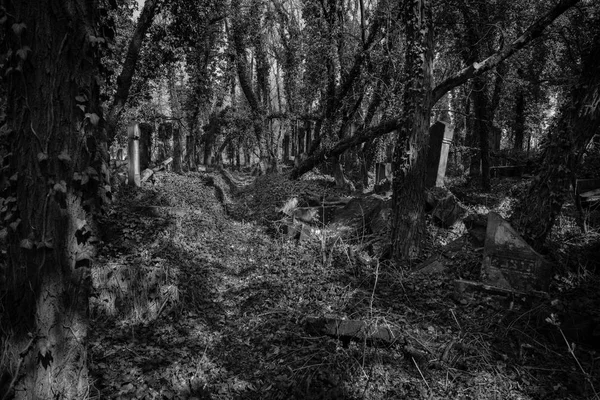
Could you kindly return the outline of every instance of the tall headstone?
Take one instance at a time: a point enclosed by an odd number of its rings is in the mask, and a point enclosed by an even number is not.
[[[426,187],[442,187],[444,184],[444,180],[448,158],[448,154],[453,135],[453,125],[442,121],[438,121],[429,129],[429,146],[427,162],[427,170],[425,182]]]
[[[289,161],[290,157],[290,136],[289,134],[285,134],[283,138],[283,144],[282,142],[283,152],[283,161],[287,163]]]
[[[305,127],[301,126],[299,126],[297,132],[298,145],[297,150],[297,155],[299,155],[305,152],[305,137],[306,131]]]
[[[142,171],[148,168],[151,162],[152,138],[153,126],[148,123],[139,123],[140,137],[139,147],[140,155],[140,168]]]
[[[375,184],[379,184],[382,181],[387,179],[391,181],[392,177],[392,163],[386,163],[388,162],[384,163],[376,163],[375,168]]]
[[[306,143],[305,150],[307,154],[310,150],[312,142],[313,126],[313,125],[312,121],[308,120],[305,121],[306,141]]]
[[[139,145],[140,131],[138,123],[134,123],[129,126],[128,131],[128,155],[129,161],[128,180],[128,184],[132,186],[140,187],[141,185],[140,171],[139,152]]]

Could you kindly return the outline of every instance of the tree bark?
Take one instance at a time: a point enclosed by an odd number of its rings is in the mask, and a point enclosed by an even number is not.
[[[98,125],[101,119],[97,81],[100,55],[97,38],[92,34],[99,31],[97,2],[93,0],[66,0],[60,1],[30,1],[5,2],[9,19],[3,26],[6,43],[17,56],[10,58],[2,73],[5,78],[8,96],[7,119],[8,134],[1,139],[10,151],[3,160],[6,167],[2,172],[6,180],[1,193],[6,210],[2,211],[2,221],[7,233],[8,266],[5,285],[0,290],[3,333],[11,332],[12,336],[4,338],[8,357],[12,354],[20,358],[4,361],[18,367],[15,372],[14,395],[16,399],[82,399],[89,395],[86,342],[88,323],[89,268],[95,252],[95,228],[93,214],[102,201],[108,201],[106,155],[106,143],[100,141]]]
[[[515,105],[515,111],[514,134],[514,140],[513,149],[517,151],[523,151],[523,144],[525,133],[525,96],[524,92],[522,88],[518,88],[517,93]]]
[[[146,32],[152,24],[155,15],[157,11],[159,0],[146,0],[137,22],[133,35],[130,41],[126,57],[120,74],[117,80],[117,89],[112,104],[107,113],[105,124],[106,135],[109,143],[111,143],[116,135],[116,128],[128,98],[130,89],[132,84],[132,80],[135,73],[140,51]]]
[[[551,231],[555,221],[561,211],[563,204],[570,195],[569,187],[587,145],[595,134],[600,131],[600,31],[597,31],[591,46],[581,46],[589,51],[583,58],[582,72],[577,84],[571,91],[561,109],[561,113],[555,122],[543,151],[541,169],[526,193],[520,200],[511,218],[512,224],[536,250],[542,250],[546,239]]]
[[[392,225],[391,250],[393,258],[397,260],[413,260],[420,254],[420,244],[425,231],[424,210],[424,179],[426,168],[427,142],[431,107],[433,54],[433,31],[431,23],[431,8],[428,0],[404,0],[404,10],[406,35],[405,68],[406,81],[402,99],[403,110],[397,135],[397,142],[393,157],[394,163],[393,170]]]

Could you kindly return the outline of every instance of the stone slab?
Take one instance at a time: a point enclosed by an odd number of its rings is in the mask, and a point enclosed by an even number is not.
[[[533,290],[547,290],[552,276],[552,269],[550,264],[528,244],[524,240],[508,222],[495,212],[489,212],[482,266],[482,279],[484,283],[501,288],[527,292]]]

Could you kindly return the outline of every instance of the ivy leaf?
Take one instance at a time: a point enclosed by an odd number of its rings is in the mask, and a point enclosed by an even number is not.
[[[31,48],[29,46],[25,46],[21,48],[20,48],[16,53],[18,57],[22,59],[23,61],[27,59],[28,53],[31,52]]]
[[[34,245],[32,241],[30,239],[26,238],[27,239],[22,239],[19,244],[20,248],[29,249],[33,249]]]
[[[89,118],[90,122],[95,126],[97,125],[100,119],[98,115],[95,113],[89,113],[85,114],[86,118]]]
[[[75,97],[75,100],[78,102],[82,103],[87,101],[87,97],[84,95],[79,95]]]
[[[44,161],[48,159],[48,155],[45,153],[41,152],[37,154],[38,161],[40,162]]]
[[[26,29],[26,24],[22,22],[20,23],[16,23],[12,25],[12,29],[15,34],[15,35],[20,36],[22,32]]]
[[[65,162],[65,163],[69,163],[71,162],[71,158],[68,153],[67,155],[66,149],[65,151],[64,149],[58,157],[59,160]]]
[[[56,192],[66,193],[67,191],[66,182],[63,180],[59,181],[61,182],[55,184],[53,188]]]
[[[19,225],[21,221],[21,219],[18,219],[9,225],[12,230],[15,231],[17,230],[17,228]]]

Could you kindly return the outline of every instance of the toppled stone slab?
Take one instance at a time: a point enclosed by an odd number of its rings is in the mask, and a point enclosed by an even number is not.
[[[479,247],[484,247],[486,237],[488,214],[471,214],[464,218],[463,221],[472,239],[473,244]]]
[[[448,190],[444,188],[432,188],[426,192],[426,210],[430,211],[436,223],[446,228],[451,226],[455,223],[466,213],[466,209],[462,206],[457,198]]]
[[[376,346],[379,345],[390,346],[398,343],[405,344],[405,337],[399,330],[393,329],[386,325],[378,325],[367,321],[357,320],[348,320],[323,317],[324,318],[307,317],[305,324],[306,331],[312,334],[331,336],[341,341],[346,348],[352,340],[361,343],[365,341],[370,345]]]
[[[482,266],[482,279],[484,283],[500,288],[528,292],[532,290],[547,290],[552,276],[551,265],[527,243],[521,237],[511,225],[495,212],[489,212]]]
[[[368,196],[358,197],[351,200],[342,208],[336,210],[334,215],[333,222],[345,224],[350,224],[362,221],[368,221],[375,211],[380,209],[384,203],[389,202],[389,200],[381,196],[373,194]]]

